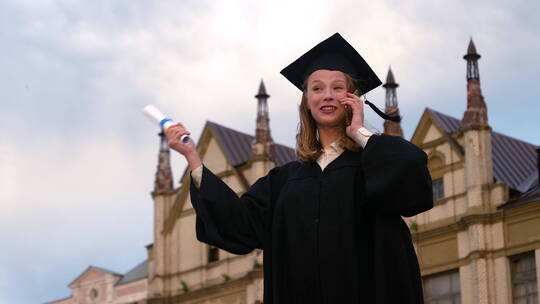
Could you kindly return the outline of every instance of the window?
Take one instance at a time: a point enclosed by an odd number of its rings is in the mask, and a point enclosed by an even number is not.
[[[99,295],[99,293],[96,288],[92,288],[89,293],[89,297],[91,302],[95,302],[97,299]]]
[[[444,187],[443,178],[437,178],[439,179],[435,179],[432,181],[433,193],[433,199],[436,203],[436,201],[444,198]]]
[[[512,277],[512,296],[514,304],[538,304],[538,293],[536,271],[535,257],[533,251],[528,253],[519,255],[510,258],[510,262]]]
[[[428,276],[423,278],[424,296],[425,304],[461,304],[460,289],[459,272],[457,270]]]
[[[444,162],[443,157],[442,157],[438,155],[433,155],[429,158],[428,163],[428,167],[430,171],[441,168],[444,164]]]
[[[208,263],[211,263],[219,260],[219,248],[214,246],[209,246],[208,251]]]

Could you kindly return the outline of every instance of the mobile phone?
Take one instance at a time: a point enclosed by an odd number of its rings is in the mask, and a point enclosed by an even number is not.
[[[346,106],[345,107],[346,111],[345,122],[346,126],[349,126],[351,124],[352,116],[352,109],[350,107]],[[354,95],[359,96],[359,91],[357,90],[356,89],[353,93]]]

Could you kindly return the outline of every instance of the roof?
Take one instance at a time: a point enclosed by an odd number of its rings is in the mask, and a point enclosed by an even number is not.
[[[148,269],[147,260],[145,260],[136,266],[125,274],[115,285],[119,285],[128,283],[142,279],[147,278],[148,276]]]
[[[245,133],[237,131],[213,122],[207,120],[207,124],[211,129],[213,134],[223,150],[224,153],[232,165],[236,167],[247,162],[251,158],[252,152],[252,142],[254,137]],[[294,149],[277,143],[274,146],[274,150],[276,161],[276,165],[280,166],[297,159]]]
[[[122,274],[103,268],[90,265],[78,276],[69,284],[67,285],[70,286],[73,284],[82,277],[89,271],[93,269],[110,274],[114,276],[122,276]]]
[[[122,274],[119,274],[119,273],[108,269],[95,266],[89,266],[95,269],[102,270],[100,271],[106,272],[113,275],[117,275],[117,276]]]
[[[492,132],[492,146],[493,174],[495,179],[506,183],[509,187],[522,193],[526,192],[534,186],[538,184],[538,180],[533,176],[538,175],[537,168],[537,159],[536,146],[518,139],[496,132]],[[460,120],[429,108],[427,109],[437,121],[444,131],[451,134],[459,130],[462,124]]]
[[[540,185],[537,184],[526,192],[520,194],[513,197],[506,203],[500,206],[500,208],[504,209],[512,207],[515,207],[526,204],[540,201]]]

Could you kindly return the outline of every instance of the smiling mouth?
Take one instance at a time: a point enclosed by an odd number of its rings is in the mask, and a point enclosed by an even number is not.
[[[331,112],[336,110],[338,108],[335,106],[323,106],[319,109],[323,112]]]

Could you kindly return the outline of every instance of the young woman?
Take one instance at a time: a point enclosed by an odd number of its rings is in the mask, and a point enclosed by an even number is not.
[[[168,129],[169,146],[185,156],[192,171],[191,200],[197,214],[196,231],[199,240],[236,254],[246,254],[257,248],[264,250],[264,303],[423,303],[422,289],[418,264],[409,231],[401,216],[411,216],[432,208],[431,178],[426,167],[426,156],[423,151],[404,139],[392,136],[371,134],[364,126],[363,102],[354,92],[359,91],[365,93],[382,83],[361,57],[338,33],[318,45],[283,70],[282,74],[302,91],[299,131],[297,135],[297,153],[299,160],[271,170],[268,175],[260,179],[240,198],[225,184],[202,164],[193,144],[181,144],[179,137],[190,133],[180,124]]]

